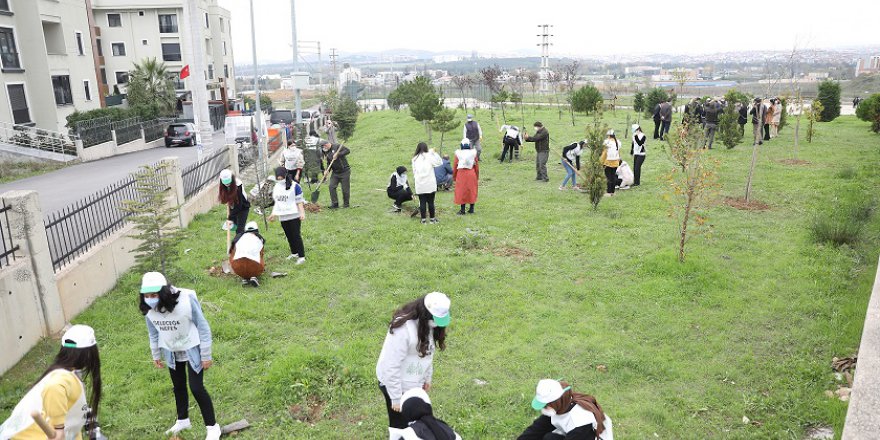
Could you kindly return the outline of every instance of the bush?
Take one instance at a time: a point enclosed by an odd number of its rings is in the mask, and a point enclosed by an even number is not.
[[[858,108],[857,106],[856,114],[859,119],[872,123],[871,128],[875,133],[880,133],[880,94],[873,94],[868,98],[860,102]]]
[[[648,94],[645,100],[645,104],[644,111],[646,115],[650,117],[653,113],[654,108],[659,104],[665,101],[670,98],[666,91],[659,87],[651,90]]]
[[[728,149],[732,149],[742,141],[743,135],[740,131],[738,123],[739,114],[733,102],[728,102],[727,106],[724,110],[720,118],[718,126],[718,134],[721,141]]]
[[[841,169],[836,175],[837,178],[842,179],[851,179],[855,177],[856,175],[856,170],[852,167],[848,166],[846,167]]]
[[[603,102],[602,96],[598,89],[592,85],[585,85],[572,93],[571,97],[569,99],[572,106],[572,110],[578,112],[590,113],[596,111]]]
[[[830,122],[840,115],[841,106],[840,102],[841,90],[840,84],[834,81],[826,80],[819,84],[817,100],[822,104],[823,108],[821,115],[821,121],[826,122]]]
[[[811,228],[811,234],[814,241],[820,244],[830,244],[836,246],[847,245],[851,246],[857,243],[864,228],[870,220],[874,212],[875,204],[874,200],[861,200],[844,209],[835,209],[814,218]]]
[[[646,103],[645,100],[645,96],[643,92],[637,92],[634,96],[633,107],[636,112],[640,113],[645,111],[645,107]]]
[[[112,121],[116,121],[128,119],[135,117],[139,117],[143,120],[153,119],[159,116],[157,112],[151,109],[143,108],[127,108],[109,107],[91,110],[83,112],[77,110],[66,117],[67,122],[65,127],[72,130],[75,129],[77,122],[104,117],[108,117]]]

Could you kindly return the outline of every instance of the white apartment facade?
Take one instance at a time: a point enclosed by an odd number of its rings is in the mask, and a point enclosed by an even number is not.
[[[87,0],[0,0],[0,84],[0,122],[27,125],[53,131],[65,131],[66,117],[75,110],[88,110],[102,107],[96,74]]]
[[[197,0],[200,29],[192,31],[183,14],[184,0],[91,0],[95,25],[99,30],[97,44],[103,56],[99,69],[99,79],[111,94],[115,86],[123,94],[127,83],[128,72],[133,69],[134,63],[154,57],[163,62],[176,83],[179,95],[184,95],[188,89],[188,80],[179,80],[179,74],[183,67],[192,64],[192,56],[188,49],[189,38],[198,38],[197,47],[205,50],[206,71],[202,72],[208,82],[208,98],[214,100],[235,97],[234,62],[231,33],[231,15],[229,11],[220,7],[216,0]],[[198,74],[190,67],[190,75]]]

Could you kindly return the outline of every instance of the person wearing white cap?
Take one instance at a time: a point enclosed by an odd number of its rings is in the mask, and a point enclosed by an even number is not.
[[[86,423],[92,421],[96,421],[102,392],[100,359],[94,331],[91,327],[84,325],[73,325],[62,336],[60,350],[52,363],[43,373],[36,383],[15,407],[9,417],[0,427],[0,439],[30,440],[35,439],[44,439],[48,438],[32,417],[32,413],[38,412],[44,420],[55,429],[55,438],[65,440],[81,440],[83,428],[87,428],[89,437],[100,432],[95,423]],[[87,401],[84,383],[84,379],[89,379],[91,392]]]
[[[478,195],[479,177],[479,155],[473,150],[469,140],[465,138],[461,140],[460,149],[455,151],[455,156],[453,168],[453,179],[455,183],[454,198],[454,203],[460,206],[460,211],[456,214],[461,215],[466,215],[465,209],[466,205],[470,205],[469,209],[467,213],[473,214]]]
[[[227,221],[225,227],[234,231],[240,231],[244,230],[250,208],[250,204],[245,194],[243,187],[243,183],[235,177],[231,170],[225,169],[220,172],[220,181],[218,199],[221,204],[227,205],[228,211]]]
[[[616,138],[614,130],[608,130],[607,137],[604,142],[604,149],[600,158],[600,162],[602,163],[607,181],[606,192],[605,197],[613,196],[615,192],[615,187],[619,184],[616,172],[621,160],[620,155],[620,143]]]
[[[566,189],[566,185],[570,180],[573,190],[577,185],[576,173],[575,168],[580,171],[580,157],[582,153],[582,148],[586,141],[583,141],[575,142],[564,147],[562,153],[562,164],[566,172],[566,176],[563,181],[559,189],[564,190]]]
[[[467,116],[467,120],[463,128],[463,138],[467,138],[470,142],[471,147],[476,151],[477,157],[480,157],[482,149],[481,143],[483,136],[482,130],[478,122],[474,120],[473,115],[469,114]]]
[[[389,325],[376,367],[376,371],[380,390],[384,396],[389,419],[389,439],[395,440],[401,437],[401,431],[407,428],[408,424],[401,413],[401,402],[404,391],[414,388],[420,388],[430,392],[433,376],[433,358],[436,346],[441,351],[445,349],[446,329],[450,321],[450,300],[444,293],[433,292],[406,304],[395,311]]]
[[[639,124],[633,124],[632,127],[633,134],[632,138],[631,155],[633,156],[634,164],[634,177],[632,186],[640,186],[641,167],[646,157],[647,136],[643,132]]]
[[[535,395],[532,401],[532,408],[542,413],[516,440],[613,440],[613,431],[611,419],[605,414],[594,396],[573,392],[570,385],[563,381],[548,379],[543,379],[538,382]]]
[[[413,388],[404,393],[401,399],[401,413],[409,426],[400,432],[400,437],[404,440],[461,440],[460,436],[445,422],[434,417],[431,401],[427,393],[421,388]]]
[[[502,140],[502,144],[503,148],[500,163],[502,163],[509,152],[509,162],[513,162],[514,156],[519,159],[520,148],[522,144],[522,136],[517,126],[513,125],[502,125],[500,131],[504,133]]]
[[[189,416],[189,400],[187,392],[187,378],[189,382],[189,387],[200,408],[207,430],[206,440],[216,440],[220,438],[221,432],[220,426],[216,421],[212,399],[203,385],[204,372],[213,365],[211,330],[194,291],[175,287],[160,272],[148,272],[143,275],[141,283],[139,309],[145,316],[153,362],[156,368],[164,368],[163,359],[167,364],[173,386],[177,413],[177,422],[166,431],[166,435],[174,435],[183,430],[191,428]]]
[[[298,183],[285,181],[285,168],[279,167],[275,170],[276,178],[276,183],[272,193],[274,203],[272,212],[269,217],[269,221],[279,220],[288,242],[290,253],[286,260],[296,259],[296,265],[305,264],[305,251],[301,233],[302,222],[305,218],[304,199],[302,189]]]
[[[247,223],[243,232],[236,235],[231,244],[229,258],[231,267],[234,273],[242,279],[242,285],[250,284],[255,287],[259,287],[258,277],[264,272],[265,266],[263,257],[265,240],[259,232],[258,225],[256,222],[252,221]]]

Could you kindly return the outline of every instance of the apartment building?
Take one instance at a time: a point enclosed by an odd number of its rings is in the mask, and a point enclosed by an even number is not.
[[[205,51],[206,70],[202,73],[208,82],[208,98],[214,100],[235,97],[234,60],[231,39],[231,19],[229,11],[220,7],[216,0],[197,0],[200,29],[192,30],[183,15],[184,0],[91,0],[95,26],[99,29],[96,44],[102,57],[98,69],[101,85],[106,88],[108,93],[113,93],[115,88],[124,94],[128,78],[128,73],[136,62],[153,57],[164,62],[181,96],[186,94],[189,80],[180,80],[180,71],[184,66],[192,64],[192,56],[188,49],[189,38],[197,38],[196,47]],[[191,70],[191,75],[198,74]]]
[[[0,109],[0,123],[10,123],[30,125],[53,131],[65,131],[66,117],[76,109],[87,110],[101,107],[101,103],[96,74],[87,0],[0,0]]]

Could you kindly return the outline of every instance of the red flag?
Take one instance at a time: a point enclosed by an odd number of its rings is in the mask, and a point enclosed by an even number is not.
[[[190,70],[189,65],[185,65],[180,72],[180,79],[182,80],[190,76]]]

